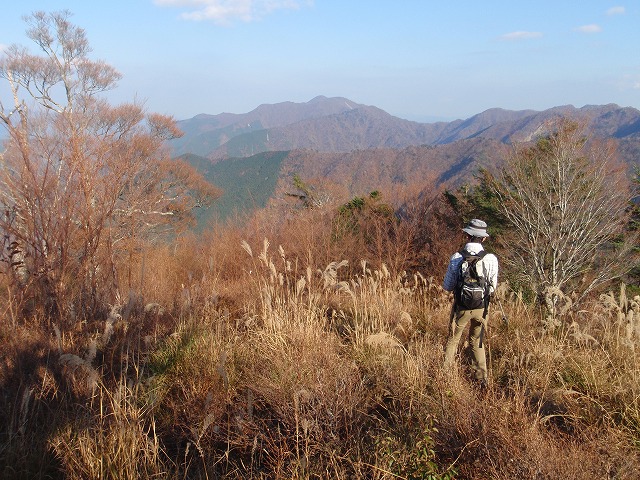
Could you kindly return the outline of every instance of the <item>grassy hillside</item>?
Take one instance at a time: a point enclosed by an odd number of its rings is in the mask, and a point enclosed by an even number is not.
[[[628,298],[624,289],[604,295],[562,321],[564,325],[553,334],[542,332],[540,312],[503,284],[493,301],[486,338],[491,384],[486,394],[473,388],[462,350],[453,373],[442,369],[442,350],[449,320],[450,296],[439,287],[447,256],[435,257],[418,271],[390,270],[386,265],[412,250],[410,230],[396,237],[362,238],[363,243],[336,242],[327,218],[320,212],[304,212],[287,224],[271,218],[244,230],[229,229],[195,242],[182,239],[179,244],[150,248],[131,265],[139,272],[140,286],[114,306],[110,318],[76,323],[71,317],[54,326],[43,319],[16,317],[17,306],[2,302],[0,381],[4,392],[0,399],[0,478],[59,479],[115,478],[220,479],[557,479],[634,479],[640,468],[640,326],[640,297]],[[460,235],[440,224],[432,225],[437,235],[430,238],[432,251],[450,252],[459,246]],[[370,260],[381,244],[396,248],[381,263]]]

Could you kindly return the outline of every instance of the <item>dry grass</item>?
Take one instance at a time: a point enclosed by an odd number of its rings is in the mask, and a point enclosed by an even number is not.
[[[133,387],[121,382],[112,391],[103,385],[97,387],[89,405],[84,408],[77,406],[80,410],[49,439],[49,447],[60,463],[64,478],[74,479],[101,478],[162,478],[167,470],[165,464],[166,460],[155,431],[154,419],[150,417],[145,407],[137,406],[138,396]]]
[[[413,478],[507,479],[512,478],[632,478],[639,469],[640,395],[638,345],[640,298],[628,299],[625,290],[600,297],[582,311],[570,314],[553,334],[543,331],[541,313],[503,290],[491,312],[488,336],[491,387],[485,395],[473,389],[462,362],[454,373],[446,376],[441,365],[449,312],[449,298],[434,279],[421,274],[390,270],[386,265],[329,258],[325,242],[312,252],[312,242],[301,234],[288,243],[283,237],[271,242],[230,229],[203,242],[185,238],[172,247],[150,249],[138,259],[139,285],[115,307],[108,319],[82,323],[64,331],[43,320],[18,320],[7,303],[0,333],[2,347],[0,477],[7,478],[359,478],[382,479]],[[502,325],[500,304],[510,322]]]

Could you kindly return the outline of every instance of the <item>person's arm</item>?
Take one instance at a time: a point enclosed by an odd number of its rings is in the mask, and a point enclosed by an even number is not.
[[[459,253],[455,253],[452,257],[449,263],[443,282],[443,287],[445,291],[451,292],[455,289],[457,282],[457,276],[459,264],[460,259],[462,258]]]
[[[489,283],[489,294],[493,294],[497,287],[498,277],[498,273],[499,267],[497,257],[493,254],[487,254],[483,260],[483,264],[485,269],[485,276]]]

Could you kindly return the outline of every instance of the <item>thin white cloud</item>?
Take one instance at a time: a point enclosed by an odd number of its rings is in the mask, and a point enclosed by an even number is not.
[[[235,21],[250,22],[258,20],[278,10],[296,10],[306,5],[311,5],[314,0],[154,0],[155,4],[161,7],[175,7],[188,10],[180,15],[184,20],[199,21],[211,21],[217,24],[229,24]]]
[[[504,40],[523,40],[537,38],[543,37],[541,32],[523,31],[514,31],[516,32],[511,32],[503,35],[500,37]]]
[[[8,45],[2,44],[0,42],[0,54],[5,51],[8,47]]]
[[[595,24],[590,24],[588,25],[584,25],[576,28],[575,30],[582,33],[592,34],[594,33],[598,33],[602,31],[602,29],[599,25]]]
[[[626,8],[623,6],[616,6],[611,8],[606,11],[606,15],[610,16],[617,15],[622,15],[626,13]]]
[[[616,88],[620,91],[636,90],[640,90],[640,73],[632,73],[630,74],[625,74],[617,81],[615,83]]]

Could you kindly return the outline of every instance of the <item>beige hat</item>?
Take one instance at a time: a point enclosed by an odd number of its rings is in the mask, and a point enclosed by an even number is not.
[[[479,219],[472,219],[466,227],[461,230],[473,237],[489,237],[489,235],[486,231],[488,225],[483,221]]]

